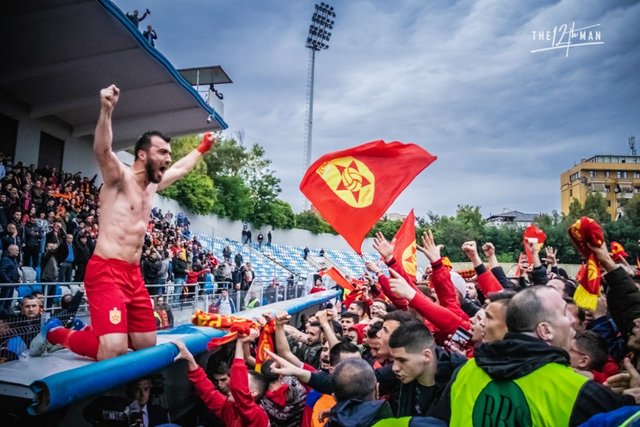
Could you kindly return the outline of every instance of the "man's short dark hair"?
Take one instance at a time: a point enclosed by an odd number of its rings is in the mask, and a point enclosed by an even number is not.
[[[601,371],[608,358],[608,349],[607,344],[603,337],[592,331],[588,330],[577,332],[574,338],[574,344],[578,351],[584,353],[590,357],[591,361],[590,365],[586,369],[591,370]]]
[[[364,302],[362,301],[354,301],[350,304],[349,308],[353,305],[359,307],[362,312],[366,312],[366,306]]]
[[[391,333],[388,344],[390,348],[399,348],[404,347],[407,352],[414,354],[420,353],[425,349],[430,348],[430,349],[434,348],[435,344],[433,336],[427,327],[421,322],[416,320],[405,323],[403,323]]]
[[[372,400],[374,398],[377,381],[372,367],[365,360],[358,358],[349,358],[339,363],[336,367],[332,376],[332,383],[335,397],[338,402],[354,399],[362,401]]]
[[[400,310],[395,310],[395,311],[388,313],[383,316],[383,321],[396,321],[402,324],[403,323],[407,322],[418,319],[412,314],[406,311]]]
[[[137,141],[134,148],[134,160],[138,160],[138,151],[141,150],[147,151],[151,143],[151,138],[154,136],[160,137],[163,140],[170,144],[171,138],[164,135],[158,131],[148,131],[143,134]]]
[[[330,366],[334,367],[340,363],[342,358],[342,354],[347,353],[360,353],[359,348],[354,344],[348,338],[344,338],[333,346],[330,350],[329,354]]]
[[[258,397],[257,400],[261,400],[264,395],[266,391],[267,387],[267,382],[263,375],[255,371],[251,370],[248,370],[249,374],[253,379],[257,388],[258,393]]]
[[[372,339],[377,337],[378,332],[381,330],[383,325],[383,321],[377,321],[370,324],[368,329],[367,330],[367,338],[368,338]]]
[[[226,361],[222,360],[217,360],[212,356],[207,363],[207,373],[211,375],[228,375],[230,371],[229,365]]]
[[[261,373],[264,378],[267,382],[267,383],[271,383],[277,380],[280,376],[272,371],[272,365],[276,362],[272,359],[268,359],[262,363],[261,370],[260,374]]]
[[[548,318],[547,310],[543,306],[542,301],[539,296],[540,292],[552,291],[555,292],[555,290],[545,285],[535,285],[524,289],[515,294],[507,306],[506,323],[509,332],[533,332],[538,324]]]
[[[341,321],[343,319],[350,318],[355,322],[353,323],[357,323],[361,320],[360,319],[357,313],[355,313],[347,311],[347,312],[342,313],[341,317]]]
[[[502,291],[490,293],[488,294],[488,298],[489,298],[491,302],[504,301],[505,305],[508,304],[509,300],[516,294],[516,292],[512,290],[502,290]]]

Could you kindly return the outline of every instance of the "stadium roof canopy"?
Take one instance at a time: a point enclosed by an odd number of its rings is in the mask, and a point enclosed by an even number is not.
[[[67,125],[72,136],[78,138],[93,136],[99,110],[98,91],[113,82],[123,91],[114,115],[114,149],[129,148],[139,135],[151,128],[155,128],[170,135],[183,135],[213,129],[225,129],[227,125],[222,118],[169,62],[162,54],[148,44],[127,16],[109,0],[31,0],[4,2],[0,19],[0,93],[25,106],[33,119],[49,118]],[[210,114],[212,118],[211,123],[206,122]]]

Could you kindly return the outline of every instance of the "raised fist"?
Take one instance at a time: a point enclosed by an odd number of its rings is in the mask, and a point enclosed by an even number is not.
[[[215,140],[215,136],[214,136],[213,132],[206,132],[203,136],[201,144],[197,147],[197,149],[200,153],[204,154],[210,150]]]
[[[120,90],[113,84],[106,88],[100,90],[100,95],[101,107],[109,110],[113,110],[117,103],[119,99]]]

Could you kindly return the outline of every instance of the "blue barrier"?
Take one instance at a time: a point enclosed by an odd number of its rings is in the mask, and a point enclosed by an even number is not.
[[[172,364],[174,358],[178,353],[177,349],[172,343],[165,343],[126,354],[115,358],[93,363],[77,368],[58,373],[33,382],[30,387],[35,396],[28,410],[31,415],[39,414],[62,407],[91,395],[98,394],[127,383],[141,377],[155,372]],[[325,291],[292,300],[275,303],[270,305],[237,313],[239,317],[257,318],[261,313],[286,311],[290,314],[294,314],[332,299],[338,297],[339,291]],[[224,336],[226,331],[190,325],[182,325],[159,333],[160,337],[172,336],[183,341],[189,350],[195,355],[207,351],[207,344],[211,338]]]

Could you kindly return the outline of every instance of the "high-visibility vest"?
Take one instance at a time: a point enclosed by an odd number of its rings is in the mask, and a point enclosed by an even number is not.
[[[569,425],[571,414],[578,395],[587,378],[574,372],[571,367],[555,363],[549,363],[522,377],[512,380],[494,380],[471,359],[460,370],[451,388],[450,402],[451,406],[451,417],[450,422],[452,426],[550,426],[557,427]]]

